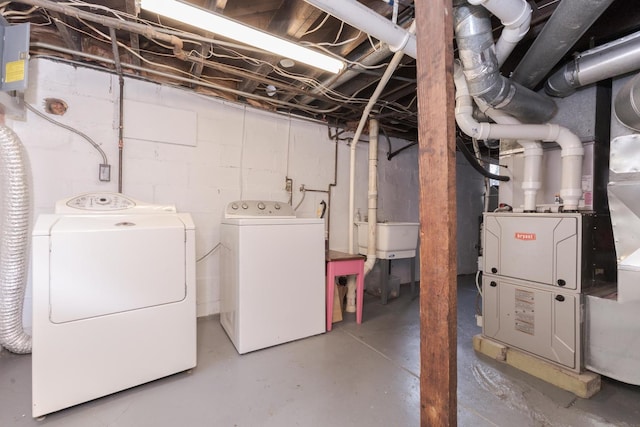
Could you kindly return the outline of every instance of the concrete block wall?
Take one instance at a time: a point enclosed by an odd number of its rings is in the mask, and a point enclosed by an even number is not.
[[[177,88],[125,77],[124,100],[162,107],[162,117],[144,117],[124,124],[125,129],[140,126],[135,135],[144,134],[145,126],[175,120],[172,112],[196,115],[195,146],[188,146],[179,136],[171,143],[140,139],[124,138],[123,193],[141,201],[162,204],[175,204],[179,212],[190,212],[196,225],[196,256],[200,258],[214,248],[220,239],[220,224],[224,207],[233,200],[252,199],[288,200],[285,184],[286,177],[293,179],[293,206],[297,205],[303,196],[298,187],[326,190],[337,175],[337,184],[331,191],[331,249],[348,250],[347,223],[349,168],[349,147],[346,141],[331,140],[326,125],[254,109],[243,105],[207,97]],[[52,213],[57,200],[87,192],[102,191],[117,191],[118,161],[118,78],[113,74],[41,58],[30,60],[30,84],[25,96],[26,101],[42,112],[44,98],[60,98],[70,106],[65,115],[51,117],[88,135],[106,151],[111,168],[111,182],[99,182],[98,175],[101,158],[93,147],[77,135],[49,123],[29,111],[24,121],[7,119],[7,123],[20,137],[27,151],[32,171],[34,219],[41,213]],[[412,147],[388,163],[385,146],[381,142],[379,185],[381,218],[397,221],[418,221],[417,147]],[[219,312],[219,257],[215,251],[197,263],[197,304],[199,317]],[[367,144],[359,144],[357,151],[356,206],[365,212],[367,196]],[[315,217],[322,200],[328,201],[327,193],[307,193],[297,212],[298,216]],[[24,320],[27,327],[31,324],[31,291],[29,283],[26,294]],[[410,266],[400,264],[393,274],[401,276],[402,283],[408,282]],[[407,142],[394,139],[394,148]],[[184,129],[187,140],[194,133]],[[337,171],[333,160],[337,149]],[[181,122],[175,122],[176,129],[180,131]]]

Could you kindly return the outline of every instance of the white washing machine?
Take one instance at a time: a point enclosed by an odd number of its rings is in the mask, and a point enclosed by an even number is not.
[[[189,214],[176,212],[175,207],[145,204],[116,193],[96,193],[83,195],[57,202],[54,214],[40,215],[33,230],[33,295],[32,414],[36,417],[192,368],[196,365],[195,242],[195,227]]]
[[[221,258],[221,324],[240,354],[315,335],[325,332],[325,271],[324,220],[315,218],[296,218],[291,205],[270,201],[236,201],[227,206],[221,228],[222,253]]]

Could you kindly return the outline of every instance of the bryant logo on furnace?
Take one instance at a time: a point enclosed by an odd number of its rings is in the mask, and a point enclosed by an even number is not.
[[[519,240],[523,240],[528,241],[536,240],[536,234],[534,233],[530,233],[516,232],[515,234],[515,238]]]

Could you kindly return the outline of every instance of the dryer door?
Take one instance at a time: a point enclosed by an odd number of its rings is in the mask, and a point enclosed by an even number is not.
[[[50,320],[54,323],[68,322],[180,301],[186,297],[185,258],[185,234],[184,225],[176,215],[97,215],[93,216],[73,216],[63,217],[51,228],[50,263]]]

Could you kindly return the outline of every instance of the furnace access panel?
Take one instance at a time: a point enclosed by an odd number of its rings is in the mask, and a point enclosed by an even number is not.
[[[583,216],[579,214],[525,214],[503,213],[486,213],[484,219],[483,259],[484,263],[484,273],[534,282],[543,285],[555,286],[577,291],[581,290],[581,252],[583,236],[582,227]]]

